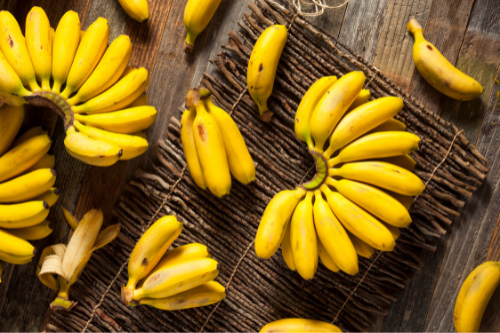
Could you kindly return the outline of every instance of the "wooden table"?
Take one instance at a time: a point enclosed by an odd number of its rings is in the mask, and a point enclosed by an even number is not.
[[[485,183],[469,201],[446,235],[439,241],[437,251],[427,255],[425,266],[416,273],[398,302],[394,303],[389,313],[374,330],[385,331],[453,331],[453,314],[454,300],[463,281],[473,268],[486,260],[500,260],[500,149],[500,86],[497,81],[500,76],[500,6],[497,0],[352,0],[345,6],[325,11],[324,16],[309,19],[347,44],[430,109],[464,129],[467,137],[490,160],[491,170]],[[182,47],[185,36],[183,13],[186,0],[149,0],[151,17],[147,23],[139,24],[128,17],[115,0],[0,0],[0,8],[14,13],[23,30],[26,16],[32,6],[42,6],[54,27],[67,10],[76,10],[85,29],[100,16],[107,18],[110,26],[110,41],[122,34],[129,34],[134,46],[130,63],[135,66],[144,66],[153,74],[148,91],[149,103],[158,109],[158,118],[148,133],[148,141],[153,144],[164,135],[171,115],[178,115],[188,89],[197,85],[202,73],[216,68],[208,62],[215,57],[222,43],[227,41],[227,32],[236,25],[237,20],[246,9],[249,0],[223,1],[208,29],[198,38],[194,54],[186,57]],[[65,151],[62,122],[50,111],[29,107],[25,129],[42,123],[51,130],[54,140],[52,151],[56,156],[57,186],[62,192],[58,205],[63,205],[80,217],[91,208],[102,208],[109,224],[112,218],[112,210],[124,186],[137,167],[148,170],[154,155],[151,151],[137,159],[105,168],[88,166],[70,157]],[[40,331],[46,317],[51,291],[40,283],[34,274],[38,255],[31,265],[6,267],[0,287],[0,330],[5,331]],[[406,31],[406,24],[413,15],[425,28],[424,35],[456,66],[479,81],[485,88],[482,98],[471,102],[457,102],[445,97],[429,86],[415,70],[411,50],[414,38]],[[50,213],[49,219],[57,224],[56,230],[49,238],[34,243],[41,250],[48,245],[66,241],[69,230],[57,205]],[[491,300],[481,330],[500,331],[500,287]],[[330,0],[330,5],[341,4],[341,0]]]

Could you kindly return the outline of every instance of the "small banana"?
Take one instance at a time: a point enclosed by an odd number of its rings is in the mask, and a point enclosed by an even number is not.
[[[24,110],[24,106],[12,106],[4,104],[4,105],[0,107],[0,156],[2,156],[9,148],[13,142],[23,122],[25,114]]]
[[[416,161],[409,155],[405,154],[406,155],[396,156],[385,158],[377,159],[378,161],[393,164],[409,171],[413,171],[414,170],[416,165]]]
[[[391,233],[392,234],[394,239],[397,240],[400,236],[401,235],[400,228],[393,226],[382,221],[380,221]]]
[[[211,257],[206,246],[202,244],[198,243],[190,243],[185,245],[179,246],[171,250],[167,251],[158,263],[154,269],[151,273],[152,275],[159,268],[168,266],[173,265],[178,263],[195,259],[207,258]]]
[[[113,144],[99,140],[93,139],[84,134],[73,131],[75,130],[71,126],[64,141],[64,144],[68,153],[75,158],[80,160],[88,164],[98,166],[110,166],[117,162],[122,155],[123,150],[119,147]]]
[[[333,272],[339,272],[339,268],[334,261],[330,256],[321,242],[319,238],[318,237],[317,243],[318,241],[318,253],[320,261],[321,261],[326,268]]]
[[[55,164],[55,155],[45,154],[41,159],[23,173],[27,174],[40,169],[53,169]]]
[[[269,323],[263,327],[260,331],[262,333],[290,333],[313,332],[342,332],[342,330],[336,326],[322,321],[298,318],[288,318],[279,320]]]
[[[296,268],[294,260],[291,246],[290,233],[290,224],[288,220],[285,233],[282,242],[281,240],[281,245],[282,255],[285,262],[289,269],[296,272]]]
[[[414,35],[415,41],[413,48],[413,57],[416,67],[421,75],[429,84],[442,93],[452,98],[459,100],[471,100],[481,95],[483,91],[483,87],[475,80],[459,70],[455,67],[440,53],[438,49],[424,38],[421,25],[413,18],[407,23],[407,29]]]
[[[220,4],[221,0],[188,0],[185,8],[183,21],[187,31],[187,35],[184,44],[184,49],[186,53],[192,52],[194,48],[194,42],[197,37],[208,25]]]
[[[500,283],[500,262],[489,261],[482,264],[475,269],[466,279],[461,288],[456,301],[454,313],[454,325],[457,332],[478,332],[479,330],[483,315],[487,305],[491,297]]]
[[[49,205],[43,201],[30,201],[22,203],[7,205],[0,205],[0,228],[10,229],[14,229],[30,227],[40,223],[45,220],[49,213]]]
[[[11,146],[11,150],[12,149],[27,141],[27,140],[40,135],[48,135],[47,129],[42,126],[37,126],[39,127],[34,127],[28,130],[24,133],[15,139]]]
[[[60,193],[58,189],[56,188],[50,188],[50,189],[40,195],[33,198],[34,201],[43,201],[45,202],[51,207],[56,203],[59,197]]]
[[[394,118],[392,118],[374,128],[370,131],[368,133],[380,132],[389,131],[405,131],[406,129],[406,124]]]
[[[9,229],[8,232],[13,235],[20,238],[27,240],[38,240],[43,239],[49,236],[53,231],[55,225],[51,222],[47,221],[43,221],[42,223],[30,227],[18,229]]]
[[[135,99],[132,103],[126,106],[126,108],[130,108],[140,106],[144,106],[148,105],[148,97],[147,93],[143,92],[145,93],[141,93],[141,95]]]
[[[369,259],[375,253],[375,249],[371,246],[364,242],[360,239],[351,233],[348,233],[350,239],[355,249],[357,254],[362,257]]]
[[[50,84],[52,69],[52,34],[49,20],[43,9],[35,6],[29,12],[26,19],[26,44],[37,78],[42,84],[42,89],[47,91],[51,89]]]
[[[25,99],[23,98],[10,93],[2,92],[0,90],[0,105],[5,104],[18,107],[23,105],[27,103]],[[28,94],[32,94],[30,92],[25,89],[25,90]],[[0,79],[0,87],[2,84],[2,79]],[[19,79],[18,77],[17,80],[19,80],[19,84],[23,85],[22,84]],[[1,72],[1,67],[2,65],[0,63],[0,70]],[[2,56],[4,55],[0,55],[0,57]],[[7,76],[9,75],[8,73]]]
[[[48,190],[54,185],[56,178],[56,173],[54,169],[40,169],[0,184],[0,203],[17,203],[32,199],[42,194]]]
[[[118,0],[118,1],[126,13],[133,19],[139,22],[143,22],[149,19],[149,9],[147,0]]]
[[[249,93],[253,100],[258,106],[260,115],[264,121],[270,121],[272,114],[269,110],[267,105],[267,101],[272,92],[277,69],[281,54],[285,46],[287,39],[287,28],[283,25],[274,25],[268,27],[259,37],[253,48],[248,64],[247,75],[247,84]]]
[[[33,257],[36,253],[35,248],[27,241],[13,235],[4,230],[0,229],[0,251],[16,256],[25,257]]]
[[[0,260],[15,265],[21,265],[26,264],[32,261],[32,255],[30,256],[22,256],[12,255],[12,254],[1,251],[0,252]]]
[[[183,114],[181,120],[181,140],[184,153],[190,173],[194,181],[200,188],[204,189],[208,188],[205,180],[196,148],[194,137],[193,124],[196,116],[196,112],[194,109],[193,111],[186,109]]]
[[[362,89],[358,95],[348,108],[347,112],[349,112],[353,110],[359,106],[363,104],[367,103],[371,96],[371,94],[369,90],[367,89]]]
[[[2,92],[1,99],[6,102],[13,105],[22,105],[21,100],[19,96],[23,97],[33,94],[25,88],[21,80],[2,52],[0,52],[0,89]]]

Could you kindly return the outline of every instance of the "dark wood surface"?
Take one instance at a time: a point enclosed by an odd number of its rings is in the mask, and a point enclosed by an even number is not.
[[[462,212],[439,242],[437,251],[427,255],[425,266],[416,273],[404,292],[374,330],[389,331],[453,331],[453,304],[461,284],[474,267],[486,260],[500,260],[500,188],[499,150],[500,142],[500,86],[494,83],[500,72],[500,7],[497,0],[351,0],[347,6],[325,11],[324,16],[309,19],[348,45],[428,107],[465,130],[466,135],[490,161],[492,169],[485,183],[467,203]],[[187,90],[197,85],[204,70],[216,74],[214,65],[208,62],[216,55],[222,43],[227,42],[227,33],[247,9],[248,0],[223,0],[209,27],[199,36],[193,56],[186,56],[182,49],[185,32],[182,20],[186,0],[150,0],[151,19],[142,25],[129,18],[115,0],[0,0],[0,9],[12,11],[23,29],[26,15],[32,6],[40,6],[45,9],[54,28],[64,12],[71,9],[79,13],[84,29],[100,16],[106,17],[110,25],[110,41],[122,34],[130,34],[134,47],[130,64],[146,67],[152,75],[148,92],[150,104],[158,109],[158,118],[148,132],[148,140],[152,145],[166,133],[168,121],[172,115],[178,115]],[[48,245],[65,241],[70,232],[58,208],[61,204],[80,216],[92,208],[102,208],[107,221],[111,220],[111,213],[124,185],[138,167],[148,170],[154,156],[151,150],[140,158],[107,168],[88,167],[66,154],[63,143],[64,135],[61,122],[48,110],[29,108],[25,129],[41,123],[50,129],[55,141],[51,151],[56,154],[57,186],[62,192],[58,205],[51,210],[49,219],[57,224],[55,232],[46,239],[34,243],[40,250]],[[35,276],[37,256],[32,264],[14,267],[7,264],[0,287],[0,331],[37,331],[42,328],[52,292],[41,284]],[[485,88],[482,98],[472,102],[462,103],[450,100],[430,87],[414,68],[411,52],[413,37],[405,29],[410,16],[415,16],[424,28],[425,37],[437,46],[448,59],[463,71],[476,78]],[[500,331],[500,289],[491,300],[481,330]],[[330,5],[341,4],[343,0],[330,0]]]

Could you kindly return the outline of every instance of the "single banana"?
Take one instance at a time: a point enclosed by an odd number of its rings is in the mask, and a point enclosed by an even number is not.
[[[33,257],[36,253],[35,248],[27,241],[15,236],[4,230],[0,229],[0,251],[13,255],[23,257]]]
[[[392,118],[374,128],[370,131],[368,133],[380,132],[389,131],[405,131],[406,129],[406,124],[394,118]]]
[[[80,40],[80,22],[78,13],[71,10],[65,13],[60,20],[55,32],[53,44],[52,71],[52,75],[54,82],[52,90],[56,93],[59,94],[61,90],[61,86],[65,83],[74,59]]]
[[[414,196],[419,195],[424,191],[425,186],[421,179],[411,172],[405,169],[395,165],[383,162],[371,161],[367,162],[357,162],[344,164],[342,167],[335,169],[329,169],[329,176],[337,176],[374,185],[406,196]]]
[[[335,152],[374,128],[390,119],[400,111],[404,107],[402,98],[389,96],[373,100],[360,106],[348,114],[343,118],[335,129],[330,138],[330,143],[328,148],[324,154],[327,159]]]
[[[393,226],[382,221],[380,221],[391,233],[392,234],[394,239],[397,240],[400,236],[401,235],[400,228]]]
[[[65,90],[61,94],[61,96],[67,99],[73,92],[77,91],[90,75],[99,62],[107,46],[109,38],[109,28],[107,19],[100,17],[90,25],[79,45],[67,77]],[[57,31],[56,33],[56,41],[57,39]]]
[[[297,137],[308,145],[309,149],[313,149],[314,145],[310,133],[310,120],[313,112],[316,106],[326,92],[338,79],[334,76],[329,76],[318,79],[313,85],[312,84],[304,95],[295,114],[294,130]]]
[[[229,167],[231,174],[241,183],[246,185],[255,180],[255,166],[242,135],[234,121],[228,113],[212,103],[211,97],[205,100],[205,107],[216,122],[220,130],[223,139]]]
[[[17,203],[32,199],[42,194],[48,190],[54,185],[56,178],[56,173],[54,169],[40,169],[0,184],[0,203]]]
[[[356,140],[345,147],[339,152],[339,154],[328,161],[328,166],[333,167],[339,164],[363,160],[368,160],[399,156],[411,153],[419,147],[420,138],[413,133],[397,131],[389,131],[387,132],[378,132],[370,134]]]
[[[344,228],[332,211],[328,204],[323,198],[320,190],[314,191],[315,199],[313,210],[314,214],[314,223],[318,237],[327,254],[333,261],[338,268],[348,274],[353,275],[357,274],[359,270],[357,255],[355,249]]]
[[[2,92],[0,90],[0,106],[3,104],[7,104],[9,105],[18,107],[23,105],[27,103],[25,99],[21,97],[14,95],[14,94]],[[0,78],[0,85],[2,85],[2,79],[6,79],[4,78]],[[30,92],[23,88],[28,94],[32,94]],[[19,80],[19,84],[23,85],[22,84],[19,79],[20,78],[16,78]],[[4,56],[3,55],[2,56],[0,52],[0,57]],[[0,65],[0,71],[1,69],[1,63]]]
[[[13,142],[23,122],[25,114],[24,110],[24,106],[12,106],[4,104],[4,105],[0,107],[0,156],[2,156],[9,148]]]
[[[12,105],[21,105],[21,97],[28,96],[33,94],[25,88],[21,80],[2,52],[0,52],[0,91],[2,91],[1,99],[6,102]]]
[[[149,19],[149,9],[147,0],[118,0],[118,1],[126,13],[133,19],[139,22],[143,22]]]
[[[93,139],[84,134],[69,130],[64,141],[64,144],[68,153],[75,158],[80,160],[87,164],[98,166],[110,166],[117,162],[122,155],[123,150],[119,147],[113,144],[99,140]],[[73,130],[73,127],[69,128]]]
[[[164,267],[170,266],[179,263],[192,260],[194,259],[209,258],[211,257],[206,246],[202,244],[196,243],[191,243],[185,245],[179,246],[171,250],[167,251],[149,275],[153,274],[158,270]]]
[[[481,95],[483,91],[483,87],[475,80],[459,70],[455,67],[440,53],[438,49],[424,38],[421,25],[413,18],[407,23],[407,29],[414,35],[415,41],[413,48],[413,57],[416,67],[421,75],[429,84],[442,93],[452,98],[459,100],[471,100]]]
[[[318,332],[342,332],[342,330],[336,326],[322,321],[298,318],[288,318],[279,320],[269,323],[263,327],[260,331],[262,333],[285,333]]]
[[[24,172],[36,163],[50,150],[51,140],[47,135],[38,135],[22,143],[0,157],[0,182],[3,182],[16,176]]]
[[[188,0],[185,8],[183,21],[187,31],[187,35],[184,44],[184,49],[186,53],[192,52],[194,48],[194,42],[197,37],[208,25],[220,4],[221,0]]]
[[[413,171],[414,170],[416,165],[416,161],[410,156],[406,154],[405,155],[397,156],[390,157],[386,158],[377,159],[378,161],[393,164],[409,171]]]
[[[310,132],[315,144],[315,151],[322,153],[324,145],[328,138],[336,127],[339,121],[344,115],[349,107],[361,91],[366,78],[362,71],[354,71],[344,75],[330,87],[315,107],[310,120]]]
[[[202,189],[206,189],[207,185],[205,180],[196,148],[194,137],[193,124],[196,116],[196,112],[194,109],[193,111],[186,109],[183,114],[181,120],[181,140],[184,153],[191,176],[196,184]]]
[[[59,197],[60,193],[58,189],[56,188],[50,188],[50,189],[38,196],[32,199],[35,201],[43,201],[45,202],[51,207],[56,203]]]
[[[360,256],[368,259],[372,257],[375,252],[375,249],[371,246],[364,242],[360,239],[351,233],[348,233],[350,239],[355,249],[357,254]]]
[[[390,231],[375,218],[371,215],[339,193],[331,191],[326,185],[322,185],[321,190],[327,198],[328,203],[336,217],[337,217],[346,229],[369,245],[381,251],[392,251],[395,245],[395,241]]]
[[[412,196],[407,196],[403,195],[393,192],[387,190],[383,190],[383,191],[391,196],[395,199],[397,200],[408,210],[410,209],[414,202],[414,200]]]
[[[20,256],[12,255],[12,254],[1,251],[0,252],[0,260],[1,260],[8,263],[16,265],[21,265],[26,264],[31,262],[33,256]]]
[[[320,260],[326,268],[333,272],[339,272],[339,268],[334,261],[330,256],[325,248],[321,242],[319,238],[318,237],[317,243],[318,241],[318,252]]]
[[[148,105],[148,97],[147,93],[143,92],[140,96],[135,99],[132,103],[126,106],[126,108],[131,108],[140,106],[144,106]]]
[[[137,135],[119,134],[99,129],[91,126],[87,126],[77,121],[75,121],[73,125],[80,133],[84,134],[93,139],[109,143],[119,147],[122,149],[122,154],[119,159],[122,160],[128,160],[143,154],[149,147],[147,140],[142,137]]]
[[[9,229],[8,232],[13,235],[17,237],[21,238],[25,240],[38,240],[43,239],[49,236],[53,231],[55,225],[51,222],[47,221],[43,221],[42,223],[30,227],[18,229]]]
[[[34,127],[28,130],[17,138],[14,141],[11,146],[11,150],[12,149],[27,141],[27,140],[40,135],[48,135],[47,129],[42,126],[37,126],[39,127]]]
[[[30,227],[40,223],[45,220],[49,213],[50,206],[45,201],[30,201],[22,203],[7,205],[0,205],[0,228],[10,229],[14,229]]]
[[[49,20],[43,9],[35,6],[29,12],[26,19],[26,44],[29,55],[33,64],[37,79],[41,82],[43,90],[51,90],[50,83],[52,68],[52,34]]]
[[[255,238],[255,250],[257,257],[264,259],[269,259],[278,249],[284,237],[287,226],[298,203],[304,197],[305,191],[299,187],[294,190],[284,190],[276,194],[267,205],[260,222]]]
[[[482,264],[475,269],[466,279],[461,288],[456,301],[454,313],[454,325],[457,332],[478,332],[479,330],[483,315],[487,305],[491,297],[500,283],[500,262],[489,261]]]
[[[143,235],[138,242],[131,253],[128,265],[128,282],[126,286],[122,286],[122,290],[121,297],[126,305],[132,300],[137,283],[151,272],[164,255],[172,243],[182,232],[183,224],[177,220],[175,216],[164,216],[151,225],[147,231]]]
[[[33,92],[40,90],[40,88],[36,80],[35,71],[28,52],[25,40],[18,23],[14,16],[9,11],[2,10],[0,13],[0,49],[5,57],[6,58],[25,86],[29,86]]]
[[[274,25],[268,27],[259,37],[253,48],[248,64],[247,75],[247,84],[249,93],[253,100],[258,106],[260,115],[264,121],[270,121],[272,114],[269,110],[267,104],[267,100],[271,95],[273,88],[277,69],[281,54],[285,46],[287,39],[287,28],[283,25]]]
[[[132,52],[132,45],[129,36],[121,35],[113,41],[104,54],[96,68],[75,95],[68,100],[68,104],[72,106],[89,100],[105,91],[116,83],[126,68]]]
[[[55,164],[55,155],[45,154],[40,160],[24,172],[24,174],[27,174],[40,169],[53,169]]]
[[[285,233],[282,242],[281,240],[281,245],[282,255],[285,262],[289,269],[293,271],[296,271],[296,266],[294,261],[293,256],[291,245],[290,234],[290,224],[288,220]]]
[[[371,96],[370,91],[367,89],[362,89],[358,95],[349,107],[347,111],[348,112],[352,111],[353,110],[359,106],[363,104],[367,103]]]
[[[131,134],[146,129],[155,121],[157,114],[156,108],[152,106],[142,106],[108,113],[88,115],[76,114],[75,113],[74,118],[76,121],[108,131],[124,134]]]

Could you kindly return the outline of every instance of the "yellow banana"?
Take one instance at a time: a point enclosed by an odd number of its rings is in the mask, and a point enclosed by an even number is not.
[[[416,161],[410,156],[406,154],[405,155],[397,156],[390,157],[377,159],[378,161],[393,164],[409,171],[413,171],[414,170],[416,165]]]
[[[21,265],[26,264],[32,261],[32,255],[30,256],[20,256],[12,255],[12,254],[1,251],[0,252],[0,260],[4,261],[11,264],[17,265]]]
[[[56,173],[54,169],[40,169],[0,184],[0,203],[14,203],[21,202],[32,199],[42,194],[48,190],[54,185],[56,178]]]
[[[424,38],[421,25],[413,18],[407,23],[407,29],[414,35],[415,41],[413,48],[413,57],[416,67],[421,75],[429,84],[442,93],[452,98],[459,100],[471,100],[481,95],[483,91],[483,87],[475,80],[459,70],[455,67],[440,53],[438,49]]]
[[[327,198],[328,203],[336,217],[337,217],[346,229],[369,245],[381,251],[392,251],[395,245],[395,241],[390,231],[375,218],[371,215],[339,193],[331,191],[326,185],[322,185],[321,190]]]
[[[362,89],[365,81],[365,75],[359,71],[356,71],[346,74],[342,77],[330,87],[318,103],[313,111],[310,122],[310,132],[315,144],[315,150],[318,152],[323,152],[324,145],[328,138],[336,127],[339,121],[344,115],[349,107],[358,95]]]
[[[132,50],[132,45],[129,36],[121,35],[113,41],[104,54],[98,65],[76,94],[68,100],[68,104],[73,106],[81,102],[84,102],[100,94],[105,91],[116,83],[124,71],[130,58]]]
[[[48,221],[44,221],[41,223],[30,227],[18,229],[9,229],[8,232],[13,235],[26,240],[39,240],[45,238],[51,234],[54,228],[54,224]]]
[[[202,244],[196,243],[191,243],[184,245],[180,246],[166,252],[154,269],[149,275],[153,274],[159,269],[179,263],[192,260],[194,259],[209,258],[211,257],[206,246]]]
[[[60,193],[58,189],[53,187],[48,190],[40,195],[32,199],[35,201],[43,201],[45,202],[51,207],[56,203],[59,197]]]
[[[51,140],[47,135],[38,135],[22,143],[0,157],[0,182],[3,182],[24,172],[36,163],[50,150]]]
[[[380,221],[391,233],[392,234],[394,239],[397,240],[400,236],[400,228],[393,226],[382,221]]]
[[[393,192],[385,190],[384,191],[395,199],[399,201],[407,210],[409,210],[414,202],[414,200],[412,196],[407,196],[403,195]]]
[[[7,205],[0,205],[0,228],[11,229],[30,227],[40,223],[45,220],[49,213],[49,205],[43,201],[29,201],[23,203]]]
[[[258,258],[269,259],[278,249],[284,237],[287,226],[298,203],[305,196],[305,192],[301,187],[294,190],[285,190],[278,193],[274,196],[268,204],[261,219],[255,238],[255,251]]]
[[[143,92],[145,93],[141,93],[141,95],[135,99],[132,103],[126,106],[126,108],[131,108],[141,106],[146,106],[148,103],[148,97],[147,93]]]
[[[327,254],[333,261],[338,268],[348,274],[353,275],[357,274],[359,270],[358,265],[358,260],[355,249],[342,225],[334,214],[326,201],[322,197],[321,191],[317,190],[315,193],[315,200],[313,209],[314,215],[314,223],[318,237]]]
[[[74,126],[80,133],[84,134],[93,139],[109,143],[119,147],[122,149],[122,154],[119,159],[122,160],[128,160],[136,157],[144,153],[149,147],[147,140],[137,135],[119,134],[99,129],[91,126],[87,126],[75,120]]]
[[[320,260],[326,268],[333,272],[337,272],[340,270],[339,268],[334,261],[330,256],[325,248],[321,242],[319,238],[318,237],[317,243],[318,241],[318,252]]]
[[[4,104],[4,105],[0,107],[0,156],[2,156],[9,148],[13,142],[23,122],[25,114],[24,110],[24,106],[12,106]]]
[[[84,134],[75,132],[68,131],[67,135],[64,141],[65,146],[68,153],[75,158],[80,160],[88,164],[98,166],[110,166],[117,162],[122,155],[123,150],[121,148],[113,144],[99,140],[93,139]]]
[[[49,20],[43,9],[35,6],[29,12],[26,19],[26,46],[38,80],[41,81],[43,90],[51,90],[50,86],[52,59],[52,34]]]
[[[56,93],[60,93],[61,87],[66,81],[76,53],[80,40],[80,22],[78,14],[74,11],[67,11],[62,17],[56,29],[54,37],[53,46],[52,69],[52,75],[54,82],[52,90]]]
[[[204,189],[208,188],[205,180],[196,148],[194,139],[193,124],[196,116],[196,112],[193,108],[193,111],[186,109],[183,114],[181,120],[181,140],[184,153],[190,173],[194,181],[200,188]]]
[[[312,85],[310,87],[304,95],[295,114],[295,122],[294,128],[296,136],[302,141],[306,143],[310,149],[314,149],[314,143],[312,140],[310,133],[310,120],[313,112],[316,106],[326,92],[338,79],[334,76],[327,76],[319,79]]]
[[[149,16],[148,0],[118,0],[120,4],[126,13],[133,19],[139,22],[142,22],[148,20]]]
[[[143,235],[138,242],[131,253],[128,265],[128,282],[126,286],[122,286],[122,300],[127,304],[132,300],[136,285],[142,279],[150,273],[161,259],[171,244],[182,232],[183,224],[177,220],[175,216],[164,216],[156,221]]]
[[[192,52],[195,40],[200,33],[206,28],[216,11],[221,1],[222,0],[188,0],[185,8],[183,21],[187,31],[187,35],[184,44],[184,49],[186,53]]]
[[[208,112],[216,122],[220,130],[223,139],[229,167],[231,174],[240,182],[246,185],[255,180],[255,166],[244,140],[236,124],[229,114],[212,103],[211,97],[205,100],[205,105]]]
[[[274,25],[267,28],[259,37],[253,48],[249,61],[247,72],[247,84],[249,93],[253,100],[258,106],[260,114],[264,121],[269,121],[272,115],[269,111],[267,104],[267,100],[271,95],[273,88],[277,69],[281,54],[285,46],[287,39],[287,28],[282,25]]]
[[[363,104],[367,103],[371,96],[370,91],[367,89],[362,89],[358,95],[348,108],[347,112],[349,112],[353,110],[359,106]]]
[[[22,97],[31,95],[32,93],[25,88],[20,78],[14,69],[10,64],[7,59],[1,51],[0,53],[0,89],[2,93],[1,99],[8,103],[12,105],[21,105],[19,96],[23,96]]]
[[[28,86],[34,92],[41,90],[36,80],[35,72],[26,45],[25,39],[21,31],[19,24],[11,13],[3,10],[4,11],[0,11],[0,49],[7,60],[22,81],[23,85]],[[12,91],[6,91],[10,93]]]
[[[28,130],[17,138],[16,138],[12,144],[11,149],[12,149],[27,141],[27,140],[40,135],[47,135],[48,133],[46,129],[42,126],[37,126],[39,127],[34,127]]]
[[[27,103],[25,99],[21,97],[17,96],[14,95],[10,93],[0,92],[0,106],[3,104],[7,104],[9,105],[18,107],[23,105]],[[2,85],[2,79],[6,79],[4,78],[0,78],[0,85]],[[31,93],[30,92],[26,90],[25,91],[29,94]],[[1,67],[2,65],[0,63],[0,70],[1,72]],[[19,84],[23,85],[22,84],[19,79]],[[2,57],[1,53],[0,51],[0,57]]]
[[[349,237],[355,249],[357,254],[362,257],[369,259],[375,253],[375,249],[371,246],[364,242],[362,240],[355,236],[351,233],[349,233]]]
[[[336,326],[322,321],[298,318],[288,318],[279,320],[269,323],[263,327],[260,331],[262,333],[290,333],[313,332],[342,332],[342,330]]]
[[[51,169],[54,167],[55,163],[55,155],[45,154],[40,160],[24,172],[24,174],[27,174],[40,169]]]
[[[153,123],[156,118],[157,112],[154,106],[142,106],[108,113],[87,115],[77,114],[74,115],[74,119],[87,125],[93,126],[101,129],[117,133],[126,134],[131,134],[146,129]]]
[[[405,169],[395,165],[383,162],[371,161],[367,162],[357,162],[344,164],[342,167],[335,169],[329,169],[329,176],[337,176],[370,184],[407,196],[415,196],[421,194],[425,188],[425,186],[421,179],[411,172]]]
[[[387,131],[405,131],[406,129],[406,124],[394,118],[392,118],[374,128],[370,131],[368,133],[380,132]]]
[[[36,254],[36,250],[29,242],[13,235],[6,231],[0,229],[0,251],[13,255],[23,257],[32,257]]]
[[[100,17],[90,25],[79,45],[67,77],[66,86],[61,96],[67,99],[74,92],[79,89],[84,82],[85,82],[99,62],[107,46],[109,35],[109,28],[107,19]]]
[[[335,152],[374,128],[390,119],[400,111],[403,107],[403,101],[401,98],[389,96],[380,98],[364,104],[349,113],[343,118],[335,129],[330,138],[330,145],[324,154],[327,159]]]
[[[285,262],[289,269],[293,271],[296,271],[296,266],[294,261],[293,256],[291,245],[290,234],[290,224],[288,220],[285,233],[282,242],[281,240],[281,245],[282,255]]]

